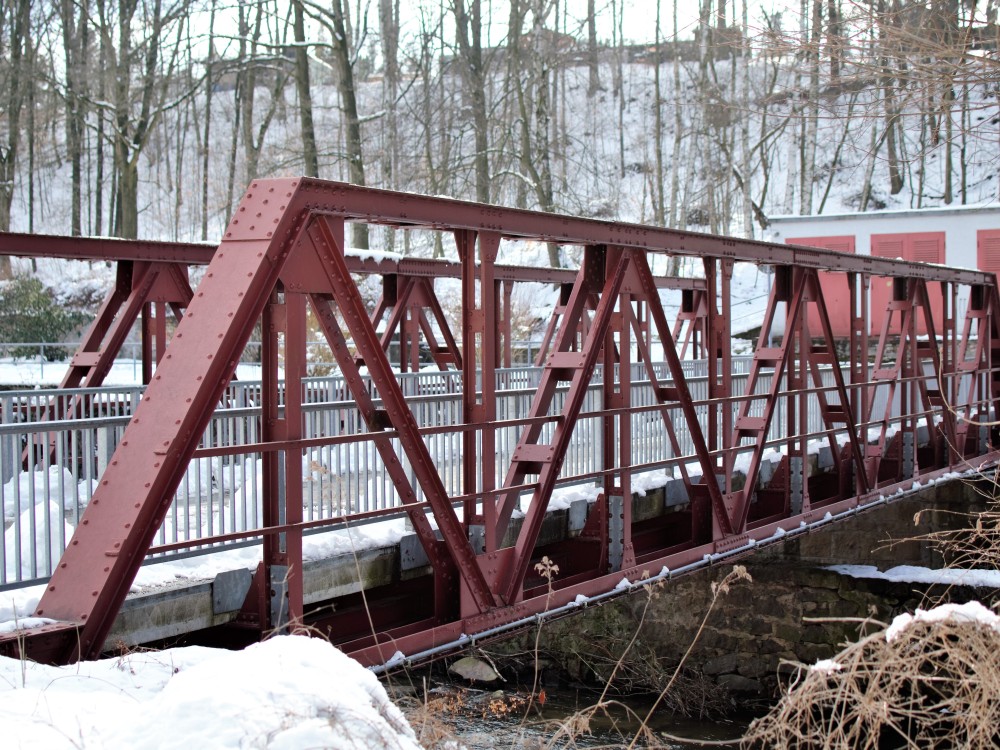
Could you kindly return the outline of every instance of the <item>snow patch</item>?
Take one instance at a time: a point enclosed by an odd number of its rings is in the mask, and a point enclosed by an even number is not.
[[[861,579],[877,579],[897,583],[911,583],[933,585],[956,585],[980,588],[1000,588],[1000,571],[993,569],[960,569],[956,568],[934,569],[918,566],[896,566],[883,572],[871,565],[834,565],[826,568],[839,574]]]
[[[976,600],[962,604],[944,604],[929,610],[917,609],[913,615],[907,613],[896,616],[886,632],[886,642],[892,642],[914,623],[921,623],[936,624],[944,622],[967,623],[976,623],[1000,633],[1000,617]]]
[[[310,747],[347,748],[375,747],[410,750],[419,748],[413,731],[373,674],[323,640],[299,636],[280,636],[237,652],[197,647],[134,653],[112,659],[55,667],[0,657],[0,719],[7,747],[43,747],[58,750],[80,747],[139,750],[203,747],[238,749],[256,747],[277,749]]]
[[[826,659],[818,661],[809,668],[809,672],[816,672],[823,675],[829,676],[841,671],[842,671],[843,667],[839,662],[831,659]]]

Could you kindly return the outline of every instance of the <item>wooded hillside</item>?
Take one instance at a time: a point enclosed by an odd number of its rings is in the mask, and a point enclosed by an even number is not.
[[[678,17],[678,0],[663,0],[646,24],[648,39],[624,39],[625,19],[634,11],[625,0],[513,0],[508,6],[473,0],[429,2],[317,0],[0,0],[0,229],[185,239],[217,239],[246,183],[255,176],[304,174],[374,186],[600,217],[624,219],[762,237],[770,215],[991,202],[1000,196],[996,0],[974,3],[957,0],[807,0],[771,16],[746,0],[701,0],[700,20],[685,26]],[[444,252],[442,247],[413,248],[389,232],[370,238],[359,229],[352,244],[411,252]]]

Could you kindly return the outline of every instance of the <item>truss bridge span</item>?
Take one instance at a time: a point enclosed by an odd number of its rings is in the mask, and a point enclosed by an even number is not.
[[[0,650],[58,662],[98,656],[142,563],[150,557],[211,552],[219,545],[252,545],[257,557],[226,627],[238,639],[311,625],[365,664],[384,666],[403,656],[430,655],[616,591],[622,581],[669,574],[750,550],[755,544],[884,501],[887,496],[965,469],[994,463],[1000,308],[993,274],[382,191],[308,178],[253,182],[218,247],[0,236],[0,253],[106,258],[118,263],[117,282],[72,361],[60,395],[45,400],[29,418],[30,397],[4,407],[0,444],[12,473],[91,465],[94,487],[51,574],[35,614],[46,624],[0,637]],[[383,521],[404,516],[428,573],[352,593],[332,608],[305,595],[309,540],[323,531]],[[754,352],[742,361],[732,353],[733,275],[740,262],[766,266],[773,277]],[[409,233],[414,244],[434,234],[455,247],[459,262],[427,261],[352,251],[344,239],[353,223]],[[114,356],[136,324],[144,341],[144,386],[115,414],[93,407]],[[552,296],[543,318],[544,339],[534,367],[514,367],[512,294],[518,284],[534,284],[535,312]],[[546,513],[568,487],[589,487],[574,533],[556,542],[542,539]],[[557,243],[581,259],[577,270],[522,268],[497,262],[531,243]],[[825,295],[830,284],[841,284],[850,306],[850,336],[835,342]],[[656,514],[635,513],[633,497],[655,471],[672,496]],[[255,329],[262,332],[259,385],[232,380]],[[328,379],[309,377],[316,330],[337,372]],[[666,278],[652,272],[661,257],[686,258],[692,278]],[[443,276],[452,278],[460,299],[455,324],[438,299]],[[381,277],[381,297],[367,305],[358,273]],[[870,288],[877,282],[893,289],[886,310],[872,310]],[[83,418],[96,422],[93,443],[72,442]],[[188,266],[208,263],[197,287],[189,283]],[[44,576],[37,563],[7,580]],[[559,566],[559,575],[547,578],[542,556]]]

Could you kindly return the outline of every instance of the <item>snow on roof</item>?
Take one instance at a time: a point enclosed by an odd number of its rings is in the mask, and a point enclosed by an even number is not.
[[[1000,205],[995,201],[990,201],[979,204],[925,207],[917,209],[907,207],[857,212],[832,213],[801,215],[790,214],[772,215],[768,217],[771,223],[798,223],[828,221],[856,221],[875,220],[881,218],[903,218],[909,216],[937,216],[957,214],[984,213],[1000,213]]]

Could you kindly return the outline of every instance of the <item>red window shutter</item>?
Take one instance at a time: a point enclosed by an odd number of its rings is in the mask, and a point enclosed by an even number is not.
[[[991,273],[1000,273],[1000,229],[993,229],[989,230],[978,230],[977,235],[977,264],[979,269]]]
[[[910,261],[941,264],[945,262],[945,234],[941,232],[925,232],[921,233],[901,233],[878,235],[871,235],[871,254],[878,257],[899,258]],[[890,279],[882,277],[873,277],[871,283],[871,333],[878,334],[885,319],[885,312],[892,297],[893,284]],[[931,303],[931,313],[939,331],[943,310],[939,284],[933,282],[927,286]],[[927,327],[922,315],[917,318],[917,335],[926,335]],[[891,332],[899,333],[899,321],[897,316],[892,322]]]

